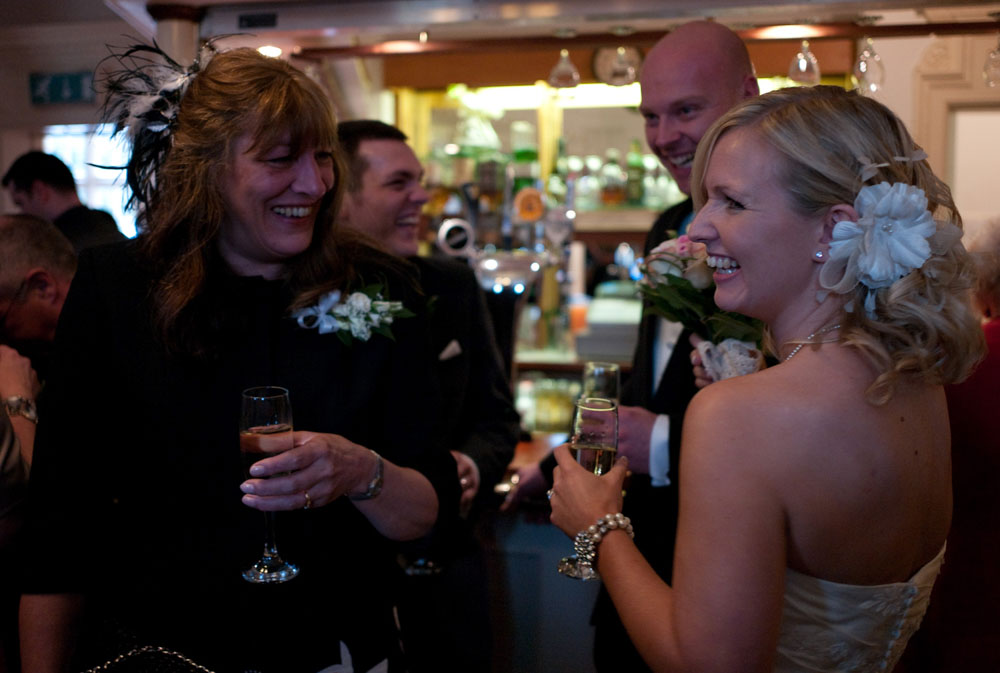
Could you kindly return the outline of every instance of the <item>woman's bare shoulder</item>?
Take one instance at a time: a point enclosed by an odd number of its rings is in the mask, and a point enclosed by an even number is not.
[[[793,469],[798,457],[808,462],[810,450],[823,451],[823,437],[835,436],[845,417],[865,413],[864,384],[835,378],[830,371],[813,371],[777,366],[764,371],[711,384],[698,393],[689,407],[683,431],[686,448],[717,447],[713,449],[699,448],[706,459],[718,452],[720,459],[730,461],[736,458],[734,449],[721,447],[739,447],[740,462],[760,462],[773,471],[781,463]]]

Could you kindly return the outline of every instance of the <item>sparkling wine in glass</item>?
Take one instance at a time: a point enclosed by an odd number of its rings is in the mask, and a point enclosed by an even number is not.
[[[243,391],[240,424],[240,444],[245,471],[249,476],[249,469],[256,462],[271,455],[291,449],[293,445],[292,415],[288,389],[274,386],[252,387]],[[265,537],[263,555],[249,568],[243,571],[242,576],[246,581],[254,583],[278,583],[287,581],[297,576],[299,572],[298,567],[282,559],[277,549],[275,527],[276,512],[264,512],[265,522]]]
[[[596,397],[583,397],[577,402],[570,448],[570,452],[579,463],[598,476],[603,475],[612,468],[616,455],[618,444],[618,406],[616,400]],[[562,574],[575,579],[590,580],[599,578],[596,570],[586,559],[581,557],[579,548],[574,550],[578,553],[562,558],[557,569]],[[575,549],[578,541],[574,541]]]

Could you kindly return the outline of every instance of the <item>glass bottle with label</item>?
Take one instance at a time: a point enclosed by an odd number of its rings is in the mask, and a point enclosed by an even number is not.
[[[514,195],[525,187],[535,187],[540,175],[540,168],[538,160],[538,150],[535,138],[535,128],[530,122],[518,120],[511,123],[510,130],[514,174],[513,187]]]
[[[620,162],[620,152],[614,148],[609,148],[606,153],[606,158],[600,172],[601,192],[601,202],[603,206],[616,206],[625,203],[627,176]]]

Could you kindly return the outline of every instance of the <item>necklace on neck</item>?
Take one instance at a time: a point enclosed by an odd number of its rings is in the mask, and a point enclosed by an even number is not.
[[[801,342],[797,344],[789,354],[782,361],[787,362],[801,350],[805,345],[813,343],[813,339],[818,336],[841,328],[841,324],[837,323],[837,324],[826,326],[809,335]],[[833,341],[823,341],[819,343],[828,343]]]

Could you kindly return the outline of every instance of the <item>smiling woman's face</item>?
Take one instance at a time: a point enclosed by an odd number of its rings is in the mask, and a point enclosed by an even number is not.
[[[707,193],[707,199],[689,228],[689,237],[706,245],[710,264],[715,268],[716,302],[723,309],[742,313],[770,322],[786,308],[802,301],[815,302],[817,265],[811,257],[819,245],[823,231],[823,217],[803,215],[792,208],[787,188],[778,169],[783,160],[776,150],[764,141],[752,129],[738,128],[725,132],[718,140],[710,158],[703,182]]]
[[[244,276],[260,275],[266,278],[275,278],[281,275],[288,260],[305,251],[311,243],[316,219],[324,196],[334,187],[334,157],[328,148],[305,147],[294,155],[289,142],[268,148],[253,148],[253,134],[245,134],[235,142],[232,158],[221,179],[222,196],[226,213],[219,239],[219,251],[233,271]]]

